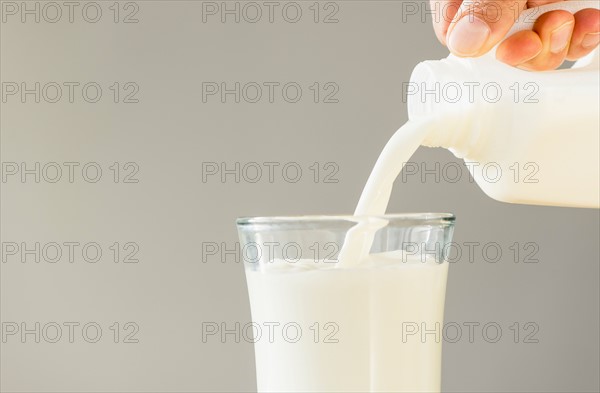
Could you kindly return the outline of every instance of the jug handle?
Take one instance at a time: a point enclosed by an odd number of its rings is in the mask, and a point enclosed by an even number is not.
[[[528,9],[523,11],[513,26],[505,36],[507,38],[520,31],[532,29],[534,24],[538,17],[547,12],[555,10],[563,10],[574,13],[587,8],[600,9],[600,0],[567,0]],[[599,47],[586,56],[578,60],[572,68],[578,68],[587,67],[598,70],[600,61]],[[478,58],[484,61],[496,61],[496,46],[486,54]]]

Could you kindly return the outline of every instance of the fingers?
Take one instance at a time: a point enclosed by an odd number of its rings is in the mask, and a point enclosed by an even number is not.
[[[596,9],[585,9],[573,15],[566,11],[559,10],[548,12],[539,17],[534,26],[533,31],[522,31],[503,41],[498,47],[496,55],[499,60],[511,65],[526,69],[539,71],[555,69],[563,63],[565,59],[576,60],[588,54],[596,48],[600,41],[600,11]],[[448,47],[453,54],[463,57],[477,57],[486,53],[502,40],[522,11],[528,7],[534,7],[559,1],[557,0],[518,0],[514,1],[494,0],[429,0],[434,14],[434,30],[439,40]]]
[[[575,25],[572,36],[571,41],[567,55],[567,60],[576,60],[588,54],[598,46],[600,39],[600,10],[594,9],[585,9],[578,12],[574,15],[575,21]]]
[[[568,11],[556,10],[541,15],[534,24],[533,31],[523,31],[512,36],[505,40],[499,47],[496,55],[498,59],[510,65],[525,69],[538,71],[555,69],[562,64],[568,54],[576,18]]]
[[[464,0],[459,11],[449,26],[446,39],[448,47],[455,55],[463,57],[477,57],[483,55],[501,41],[512,26],[520,13],[526,6],[527,0],[506,1],[490,0]]]
[[[505,63],[512,66],[518,66],[531,60],[540,54],[543,49],[543,45],[542,41],[537,33],[527,30],[529,31],[521,31],[513,35],[501,43],[498,47],[496,53],[496,58]]]
[[[436,36],[443,45],[447,45],[446,40],[446,35],[450,24],[460,7],[462,0],[430,0],[430,5],[433,15],[433,25]]]

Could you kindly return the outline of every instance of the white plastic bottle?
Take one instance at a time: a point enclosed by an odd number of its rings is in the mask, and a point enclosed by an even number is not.
[[[505,65],[495,59],[495,50],[481,58],[467,59],[450,56],[445,60],[423,62],[414,69],[408,91],[408,110],[410,119],[435,116],[448,119],[449,128],[436,130],[427,137],[422,145],[449,148],[458,158],[463,158],[476,182],[485,193],[496,200],[513,203],[598,208],[600,204],[600,94],[598,49],[569,69],[544,72],[529,72]],[[599,2],[586,0],[557,3],[525,11],[508,35],[529,28],[538,16],[550,10],[559,8],[574,12],[584,8],[598,8]]]

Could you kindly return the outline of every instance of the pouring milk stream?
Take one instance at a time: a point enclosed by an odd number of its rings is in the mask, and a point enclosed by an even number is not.
[[[385,214],[394,181],[404,165],[420,145],[447,148],[459,158],[464,158],[475,181],[486,194],[497,200],[511,203],[598,208],[600,204],[600,143],[599,139],[600,77],[598,48],[591,54],[577,62],[571,69],[543,72],[529,72],[506,65],[496,60],[495,49],[481,58],[460,58],[453,55],[439,61],[424,61],[414,69],[407,89],[409,121],[396,132],[383,149],[365,186],[354,214],[358,216],[380,216]],[[373,218],[352,228],[348,233],[338,259],[340,268],[356,264],[368,255],[376,230],[386,225],[385,219]],[[600,1],[583,0],[554,3],[524,11],[507,36],[532,27],[537,17],[550,10],[563,9],[573,13],[586,8],[600,8]],[[440,91],[440,86],[464,89],[466,81],[471,85],[490,86],[502,93],[486,97],[460,94],[440,99],[430,94],[425,96],[419,92]],[[537,93],[534,98],[515,96],[525,85]],[[530,179],[515,179],[515,170],[529,170]]]

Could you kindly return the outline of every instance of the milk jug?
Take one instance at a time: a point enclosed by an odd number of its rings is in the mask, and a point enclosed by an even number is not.
[[[448,127],[438,127],[429,133],[422,144],[426,146],[446,148],[464,160],[475,181],[488,196],[503,202],[544,205],[599,208],[600,202],[599,184],[600,180],[600,123],[600,97],[598,49],[575,64],[572,68],[542,72],[525,71],[504,64],[495,60],[495,50],[480,58],[460,58],[452,55],[440,61],[424,61],[414,69],[407,92],[409,117],[411,121],[431,117],[447,118]],[[537,17],[547,11],[560,8],[574,13],[583,8],[598,8],[599,1],[587,1],[561,2],[527,10],[522,13],[509,35],[531,27]]]

